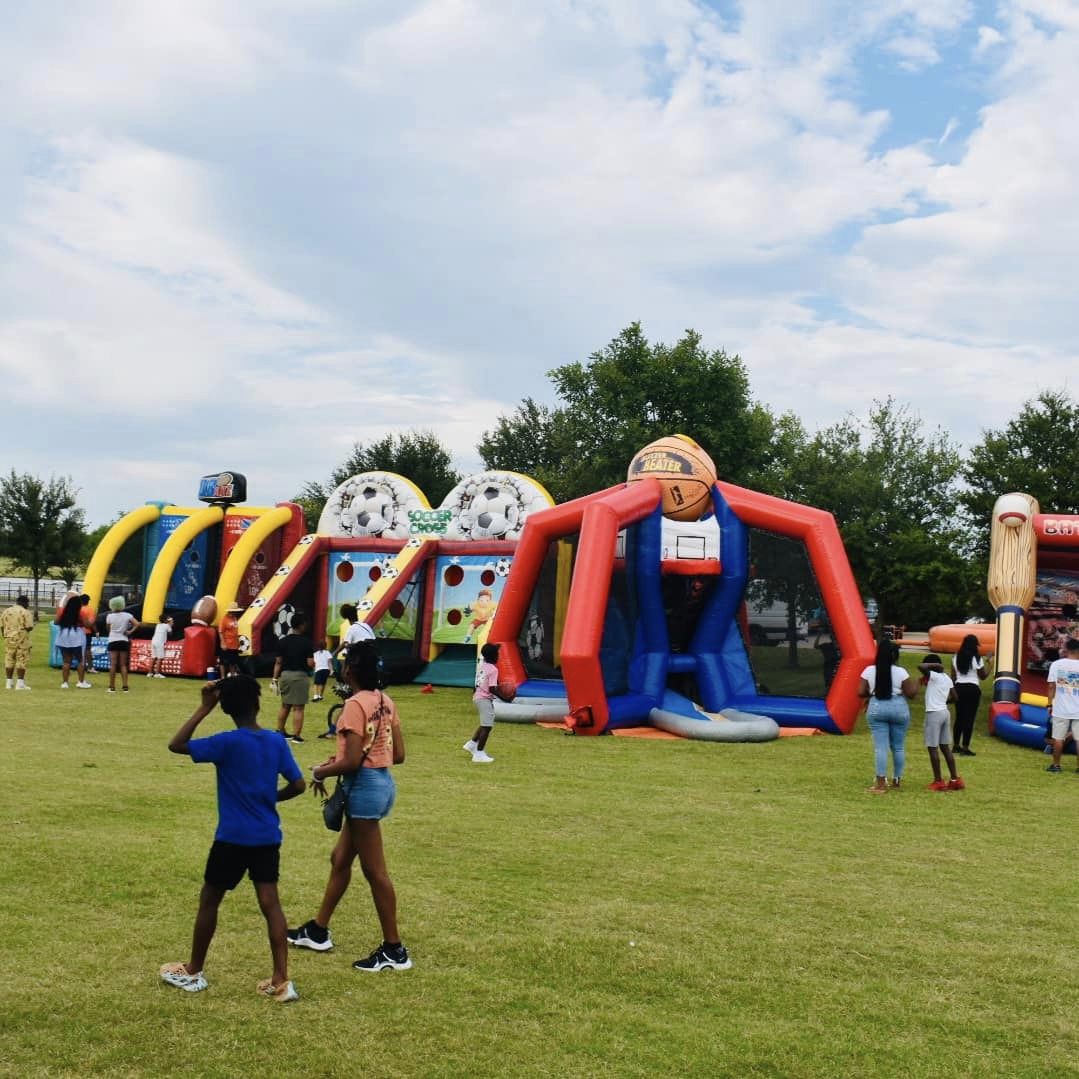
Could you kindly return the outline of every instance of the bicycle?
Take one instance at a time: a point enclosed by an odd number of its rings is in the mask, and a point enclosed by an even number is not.
[[[335,681],[332,692],[340,699],[330,707],[327,714],[327,730],[317,737],[321,739],[327,739],[336,737],[336,720],[343,709],[345,701],[350,697],[352,692],[346,684],[340,681]]]

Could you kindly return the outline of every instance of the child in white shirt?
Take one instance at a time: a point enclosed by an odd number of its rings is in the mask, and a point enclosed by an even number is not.
[[[925,689],[925,712],[924,735],[934,778],[928,789],[935,791],[965,790],[965,783],[958,774],[951,746],[950,716],[948,705],[956,696],[952,680],[943,673],[943,665],[938,655],[931,653],[926,655],[917,668],[922,672]],[[950,773],[950,780],[943,780],[939,757],[943,754]]]
[[[324,694],[324,688],[328,680],[333,660],[333,655],[326,647],[326,643],[323,639],[317,643],[313,656],[314,662],[314,674],[313,678],[314,688],[313,701],[322,701]]]
[[[155,626],[151,642],[151,662],[147,677],[164,678],[163,663],[166,657],[166,645],[173,626],[173,618],[163,613]]]

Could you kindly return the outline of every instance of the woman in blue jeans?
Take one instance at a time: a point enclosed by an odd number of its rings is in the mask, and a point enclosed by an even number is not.
[[[892,755],[893,773],[891,788],[900,788],[905,762],[905,739],[910,723],[910,711],[907,701],[917,693],[917,681],[898,665],[899,648],[890,638],[879,642],[875,664],[863,669],[859,686],[859,696],[868,699],[867,718],[873,740],[875,757],[875,783],[867,790],[872,793],[885,793],[889,788],[887,777],[887,760],[889,749]]]

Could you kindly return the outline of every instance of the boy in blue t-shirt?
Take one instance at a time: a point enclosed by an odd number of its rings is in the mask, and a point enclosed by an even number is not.
[[[258,984],[259,993],[284,1004],[299,997],[287,973],[287,925],[278,896],[279,856],[282,837],[276,803],[301,795],[306,785],[286,741],[279,733],[258,727],[260,683],[247,675],[239,675],[204,685],[201,704],[171,739],[167,748],[173,753],[189,755],[195,763],[215,763],[217,772],[218,825],[205,869],[189,962],[165,964],[159,971],[164,982],[192,993],[207,989],[202,967],[216,928],[218,909],[226,893],[236,887],[246,873],[250,876],[267,925],[273,961],[273,977]],[[218,702],[237,727],[205,738],[191,739],[196,729]],[[278,774],[289,782],[278,790]]]

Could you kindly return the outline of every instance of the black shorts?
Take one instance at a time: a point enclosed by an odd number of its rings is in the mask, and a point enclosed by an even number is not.
[[[130,640],[123,640],[121,641],[112,641],[108,642],[108,651],[111,653],[130,653]]]
[[[220,663],[227,666],[234,665],[239,665],[240,661],[240,654],[238,649],[222,649],[218,652]]]
[[[84,648],[80,646],[69,647],[60,645],[59,650],[62,657],[70,662],[81,662],[84,655]]]
[[[215,840],[210,850],[204,874],[204,882],[227,891],[234,889],[247,873],[253,883],[277,883],[279,878],[280,845],[244,846],[223,841]]]
[[[330,673],[328,669],[314,671],[313,682],[316,687],[321,687],[326,685]]]

